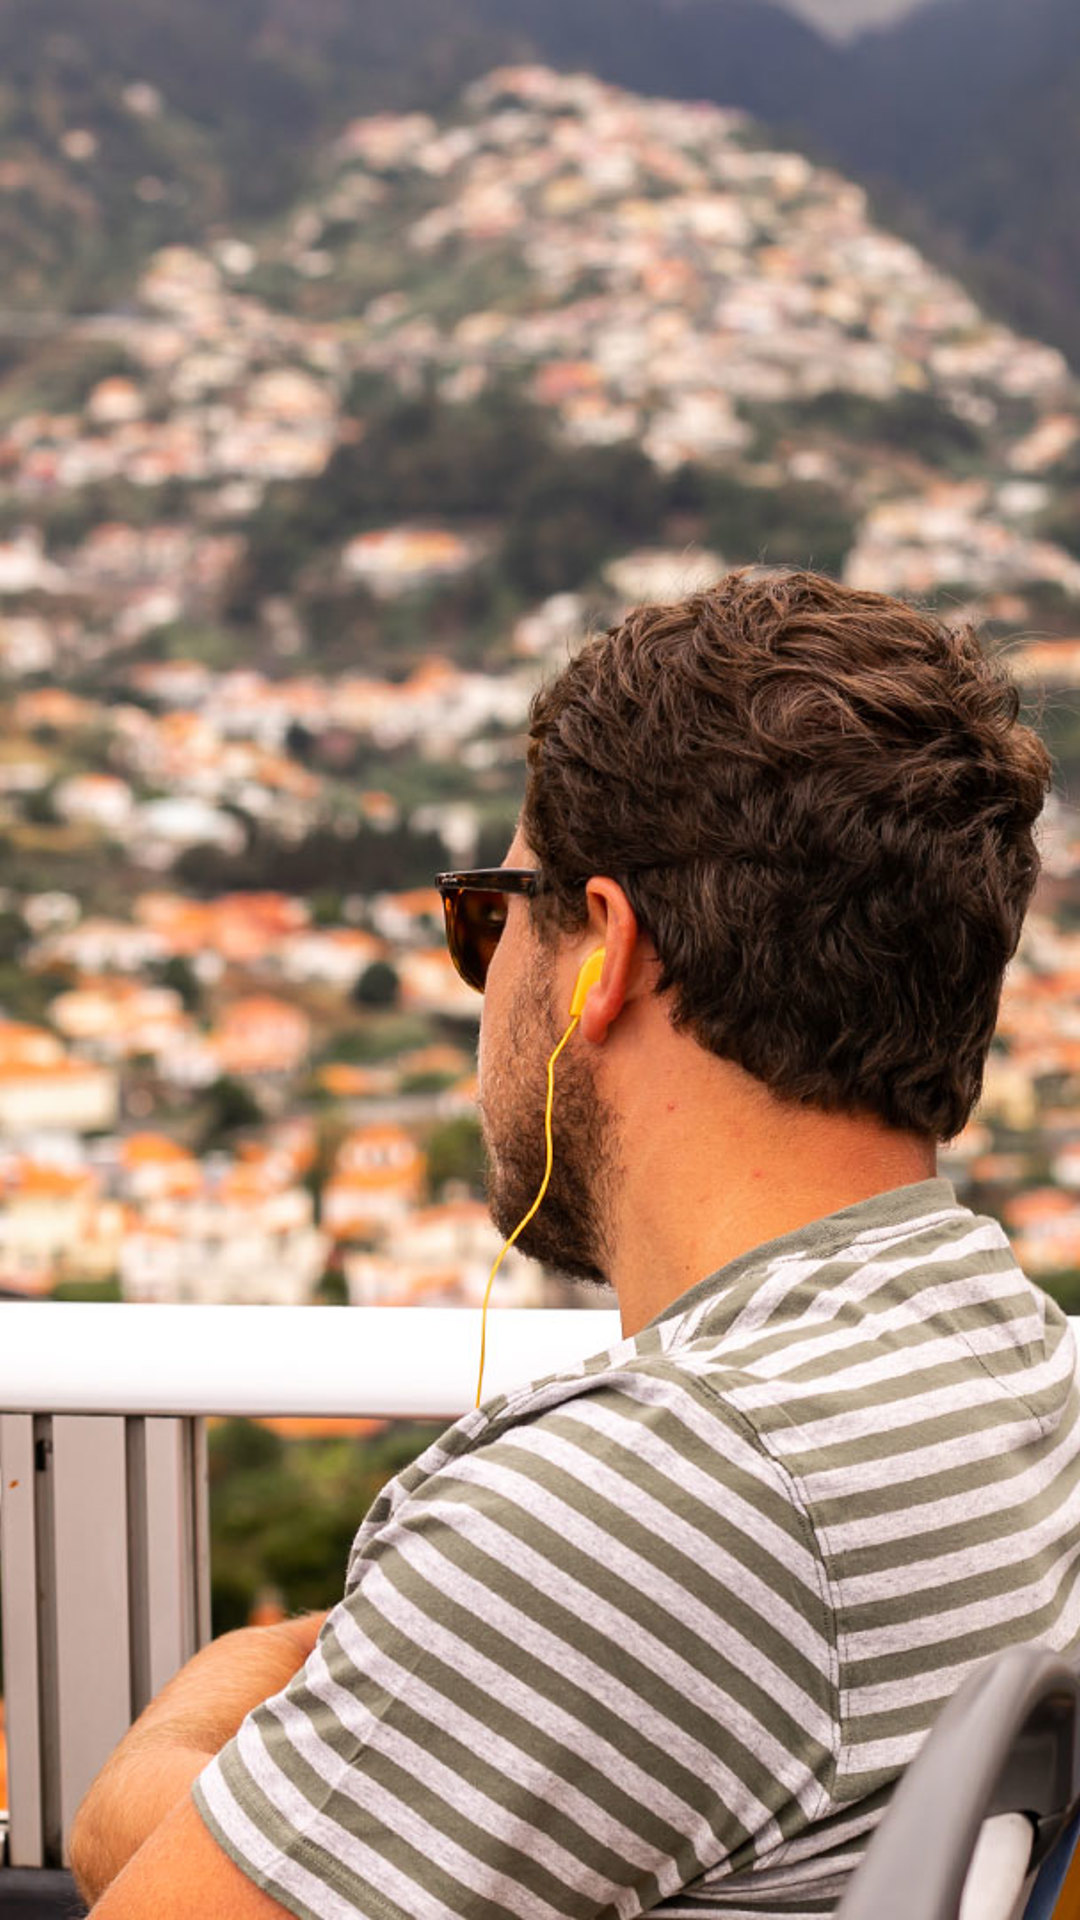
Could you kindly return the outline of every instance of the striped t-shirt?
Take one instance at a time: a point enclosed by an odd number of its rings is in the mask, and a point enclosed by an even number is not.
[[[945,1180],[886,1193],[761,1247],[696,1286],[639,1334],[585,1364],[471,1411],[383,1491],[358,1532],[341,1601],[297,1680],[254,1713],[196,1784],[196,1800],[213,1834],[246,1874],[304,1920],[585,1920],[585,1916],[817,1916],[830,1913],[899,1772],[969,1668],[997,1648],[1032,1639],[1069,1654],[1080,1645],[1080,1436],[1073,1341],[1063,1315],[1019,1271],[998,1225],[959,1206]]]

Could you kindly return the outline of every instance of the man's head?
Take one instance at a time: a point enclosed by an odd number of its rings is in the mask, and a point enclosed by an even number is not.
[[[678,606],[637,608],[620,626],[592,639],[533,703],[522,835],[544,883],[529,909],[542,948],[586,928],[585,882],[599,874],[618,880],[659,960],[658,991],[667,996],[672,1022],[709,1052],[738,1065],[778,1097],[825,1111],[872,1115],[892,1128],[940,1140],[958,1133],[977,1098],[996,1019],[1003,971],[1015,947],[1038,867],[1032,831],[1049,781],[1049,758],[1037,737],[1017,721],[1018,697],[1007,677],[981,653],[975,636],[883,596],[854,592],[814,574],[737,572]]]

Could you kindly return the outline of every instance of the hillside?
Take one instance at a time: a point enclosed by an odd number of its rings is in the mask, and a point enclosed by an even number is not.
[[[465,82],[502,61],[537,57],[653,94],[737,105],[870,183],[889,217],[1013,322],[1058,344],[1080,363],[1080,263],[1074,243],[1080,128],[1073,106],[1080,83],[1080,18],[1071,0],[935,0],[842,46],[774,0],[401,0],[391,9],[370,0],[239,0],[226,8],[201,0],[177,10],[158,0],[9,0],[0,11],[0,234],[7,310],[82,309],[110,303],[153,247],[254,218],[272,217],[300,190],[317,147],[351,114],[412,107],[442,111]]]
[[[1075,241],[1079,212],[1080,126],[1075,104],[1080,88],[1080,11],[1068,0],[940,0],[889,30],[867,35],[846,51],[831,88],[807,94],[789,122],[865,180],[897,187],[922,212],[926,233],[945,256],[951,244],[986,297],[1016,322],[1059,344],[1080,365],[1080,260]]]
[[[835,161],[870,187],[891,219],[1012,323],[1058,344],[1080,366],[1080,257],[1075,242],[1080,172],[1080,13],[1073,0],[933,0],[842,45],[793,32],[770,5],[750,0],[642,0],[627,7],[596,0],[578,6],[516,0],[491,8],[491,22],[513,17],[544,57],[565,70],[581,65],[604,78],[651,93],[742,106],[794,144]]]
[[[478,1005],[441,945],[434,872],[500,861],[521,803],[521,733],[536,680],[632,602],[679,597],[740,563],[804,563],[981,619],[1024,678],[1066,689],[1080,683],[1080,394],[1061,354],[988,318],[962,287],[877,223],[859,185],[770,140],[743,112],[640,95],[519,61],[484,76],[440,109],[355,116],[311,149],[302,185],[283,209],[211,224],[117,276],[111,309],[64,323],[0,372],[0,1076],[18,1081],[25,1050],[57,1067],[33,1126],[105,1133],[39,1170],[31,1138],[0,1199],[10,1223],[62,1174],[86,1211],[46,1259],[37,1234],[15,1270],[22,1291],[99,1285],[130,1298],[476,1299],[495,1254],[475,1190],[480,1174],[469,1051]],[[1080,1158],[1067,1156],[1080,1089],[1075,1023],[1080,830],[1060,799],[1048,819],[1046,885],[1005,1011],[979,1123],[957,1149],[980,1203],[1001,1204],[1040,1274],[1080,1266]],[[1073,697],[1050,693],[1043,716],[1066,798],[1080,794],[1080,734]],[[398,1213],[369,1217],[363,1155],[385,1160],[391,1118]],[[454,1216],[414,1219],[422,1183]],[[451,1267],[426,1235],[454,1226]]]
[[[356,645],[385,657],[408,643],[401,609],[379,607],[368,550],[347,542],[425,518],[453,531],[460,564],[447,564],[436,616],[451,645],[497,660],[512,616],[542,595],[599,588],[605,562],[644,540],[701,543],[729,559],[813,561],[873,585],[917,592],[1024,590],[1048,609],[1076,586],[1068,507],[1075,474],[1075,396],[1060,357],[986,320],[960,288],[874,224],[861,189],[766,140],[740,112],[654,101],[529,65],[497,70],[444,114],[359,117],[323,149],[288,216],[157,255],[114,314],[37,350],[0,382],[0,420],[8,420],[6,521],[40,530],[43,580],[94,578],[83,550],[100,522],[196,521],[220,542],[220,591],[200,597],[224,619],[219,649],[256,645],[264,600],[294,595],[311,645],[331,658]]]
[[[8,0],[0,10],[0,242],[5,268],[4,306],[24,310],[97,306],[117,296],[139,261],[158,244],[200,236],[210,225],[277,211],[297,191],[312,150],[349,112],[445,99],[501,49],[509,57],[517,48],[512,36],[493,37],[485,55],[470,0],[461,0],[448,28],[438,0],[407,0],[403,8],[387,9],[367,0],[343,8],[337,0],[234,0],[226,7],[202,0],[175,9],[159,0]]]
[[[1061,355],[986,318],[961,287],[875,223],[860,187],[770,142],[742,112],[639,97],[588,78],[521,63],[476,81],[445,112],[358,116],[312,157],[304,190],[280,218],[240,222],[157,252],[119,288],[112,312],[69,324],[0,371],[0,671],[9,683],[70,689],[87,743],[72,756],[13,736],[0,780],[7,825],[0,884],[84,886],[86,838],[58,819],[52,792],[104,773],[113,804],[146,829],[148,848],[198,890],[256,886],[325,891],[414,879],[479,844],[497,857],[518,800],[517,734],[537,670],[630,600],[680,592],[727,566],[761,561],[818,566],[865,587],[934,598],[981,615],[993,634],[1035,628],[1068,674],[1080,583],[1080,401]],[[1079,733],[1064,704],[1046,720],[1070,778],[1080,766]],[[135,881],[127,853],[94,880],[113,913]]]
[[[0,10],[0,243],[5,265],[4,303],[9,309],[84,308],[115,299],[137,262],[158,244],[197,237],[209,226],[274,213],[298,190],[317,145],[351,114],[411,106],[441,110],[466,81],[504,60],[539,56],[648,91],[737,101],[765,118],[789,118],[792,100],[827,86],[835,54],[818,35],[772,0],[551,0],[402,0],[390,9],[373,0],[237,0],[227,8],[202,0],[177,10],[158,0],[8,0]]]

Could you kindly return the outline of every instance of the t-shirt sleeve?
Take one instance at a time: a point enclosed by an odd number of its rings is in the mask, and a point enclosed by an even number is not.
[[[580,1920],[605,1913],[632,1920],[711,1870],[748,1866],[813,1817],[832,1758],[834,1660],[814,1545],[771,1464],[736,1422],[700,1397],[647,1377],[592,1389],[444,1464],[365,1539],[351,1569],[351,1586],[294,1683],[255,1712],[196,1784],[196,1801],[213,1834],[248,1875],[304,1920],[501,1920]]]

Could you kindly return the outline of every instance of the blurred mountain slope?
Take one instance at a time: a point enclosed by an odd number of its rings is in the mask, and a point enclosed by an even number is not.
[[[1080,253],[1075,242],[1080,213],[1080,8],[1071,0],[941,0],[889,30],[866,35],[845,52],[831,88],[808,94],[791,121],[870,184],[889,182],[906,196],[908,225],[913,205],[922,210],[926,223],[915,235],[948,260],[951,246],[980,293],[1014,322],[1051,340],[1080,362]]]
[[[87,307],[107,301],[126,283],[137,261],[159,245],[272,214],[292,199],[320,142],[351,114],[417,105],[439,110],[472,78],[504,61],[538,56],[656,92],[737,100],[765,118],[788,117],[793,83],[825,86],[835,54],[825,41],[770,0],[593,0],[585,7],[562,0],[400,0],[392,8],[372,0],[193,0],[180,9],[159,0],[6,0],[0,8],[0,240],[6,309]]]
[[[519,49],[512,33],[494,36],[467,0],[447,11],[437,0],[409,0],[394,8],[332,0],[188,0],[182,9],[158,0],[6,0],[0,8],[0,241],[6,309],[75,308],[101,304],[126,283],[135,264],[161,243],[198,238],[210,227],[272,214],[296,193],[313,149],[350,113],[413,103],[439,104],[490,62],[493,44],[508,58]]]
[[[1074,245],[1080,195],[1080,10],[1073,0],[940,0],[842,47],[771,0],[399,0],[391,8],[369,0],[190,0],[182,10],[158,0],[6,0],[0,8],[0,234],[5,308],[82,307],[107,303],[153,247],[271,216],[298,193],[320,143],[352,114],[414,106],[440,111],[469,79],[507,60],[539,57],[564,70],[579,68],[639,91],[739,105],[819,157],[831,156],[874,187],[884,216],[957,272],[1010,321],[1057,343],[1080,362],[1080,253]]]

